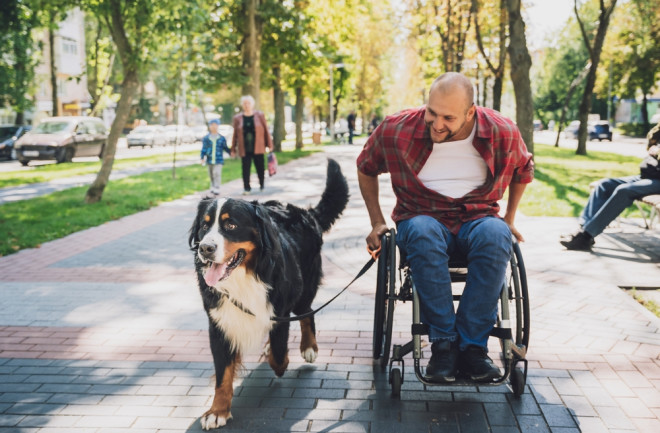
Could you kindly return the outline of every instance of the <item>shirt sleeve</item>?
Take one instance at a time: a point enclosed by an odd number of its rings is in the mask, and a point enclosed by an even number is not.
[[[376,176],[387,171],[383,149],[383,138],[382,131],[385,124],[381,124],[369,137],[363,149],[357,159],[357,167],[359,171],[368,176]]]
[[[514,153],[515,168],[513,176],[511,181],[514,183],[531,183],[534,177],[534,166],[533,155],[528,151],[519,131],[516,127],[516,133],[513,137],[512,149]]]

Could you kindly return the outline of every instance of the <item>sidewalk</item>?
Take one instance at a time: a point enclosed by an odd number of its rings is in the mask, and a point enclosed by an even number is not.
[[[522,246],[529,283],[532,311],[529,376],[525,393],[517,400],[507,387],[433,387],[426,389],[415,378],[408,358],[401,400],[391,398],[386,375],[372,365],[371,352],[375,268],[316,317],[320,354],[315,364],[304,364],[298,354],[299,326],[292,324],[289,370],[278,380],[259,353],[244,358],[245,369],[236,381],[232,420],[223,430],[229,432],[503,432],[660,432],[660,321],[621,290],[618,286],[660,286],[660,232],[644,230],[626,221],[599,237],[593,253],[563,251],[557,237],[574,228],[575,219],[520,217],[516,224],[527,240]],[[199,196],[191,196],[0,259],[0,430],[15,433],[200,432],[199,416],[211,406],[213,370],[207,335],[207,324],[197,287],[187,237]],[[364,243],[369,223],[358,188],[354,161],[361,146],[326,146],[326,152],[281,165],[278,175],[267,179],[266,191],[249,199],[277,199],[305,206],[316,204],[324,185],[326,157],[338,159],[348,179],[352,198],[344,215],[324,240],[324,282],[314,305],[320,305],[348,283],[367,260]],[[405,341],[410,329],[409,303],[396,309],[395,339]],[[381,200],[387,214],[395,203],[387,179],[381,179]],[[223,185],[224,194],[240,198],[241,180]]]

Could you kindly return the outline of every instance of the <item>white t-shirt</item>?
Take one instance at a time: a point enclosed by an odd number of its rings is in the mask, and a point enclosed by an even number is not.
[[[476,122],[469,137],[463,140],[440,143],[434,143],[432,151],[427,161],[418,174],[418,177],[426,187],[448,197],[459,198],[481,186],[486,182],[488,168],[485,161],[472,144],[476,133]]]

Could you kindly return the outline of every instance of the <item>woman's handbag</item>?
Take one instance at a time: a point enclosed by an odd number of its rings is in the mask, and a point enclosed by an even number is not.
[[[276,156],[274,152],[269,152],[267,158],[268,164],[268,168],[269,176],[274,176],[277,172],[277,167],[278,165]]]

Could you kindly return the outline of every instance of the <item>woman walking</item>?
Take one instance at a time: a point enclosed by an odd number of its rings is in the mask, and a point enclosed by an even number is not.
[[[240,155],[242,162],[242,174],[244,186],[243,196],[251,193],[250,180],[250,173],[253,162],[258,176],[260,186],[260,190],[264,190],[264,173],[265,167],[264,154],[272,148],[272,139],[270,135],[265,117],[263,112],[254,110],[255,102],[253,96],[247,95],[240,98],[243,111],[233,117],[233,125],[234,131],[231,151],[232,155]]]

